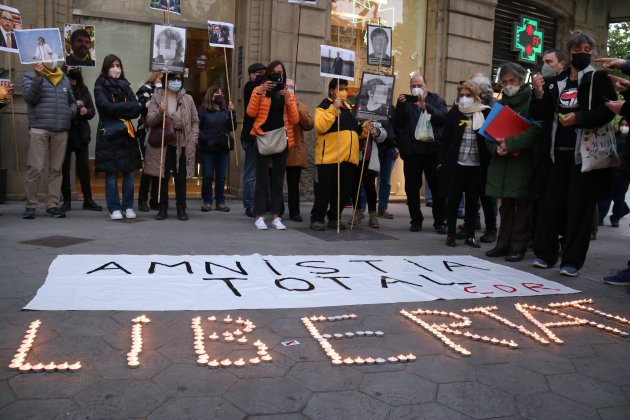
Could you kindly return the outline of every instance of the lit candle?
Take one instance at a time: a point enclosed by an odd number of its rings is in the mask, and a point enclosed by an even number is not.
[[[408,362],[412,362],[416,360],[417,358],[416,356],[410,353],[406,355],[407,359]]]
[[[234,320],[230,317],[229,313],[224,319],[224,323],[228,324],[232,322]]]
[[[247,363],[241,358],[239,359],[232,364],[238,368],[242,367]]]
[[[204,366],[208,363],[209,359],[209,357],[206,353],[205,355],[198,356],[197,363],[200,366]]]
[[[376,337],[384,337],[384,335],[385,335],[383,331],[375,331],[375,333],[374,333]]]
[[[80,362],[76,362],[76,363],[68,365],[68,370],[71,372],[76,372],[82,368],[81,364]]]
[[[333,365],[338,366],[339,366],[343,365],[343,361],[339,359],[334,359],[331,361]]]
[[[243,333],[240,329],[236,329],[233,333],[234,336],[239,336],[243,335]]]
[[[207,366],[210,368],[214,369],[219,367],[220,365],[220,361],[219,363],[216,359],[209,362],[208,362]]]
[[[347,332],[343,335],[345,335],[345,337],[350,339],[354,337],[355,334],[351,332]]]
[[[64,363],[57,365],[57,371],[62,372],[67,371],[69,366],[67,362],[64,362]]]
[[[401,354],[397,356],[398,361],[401,362],[405,362],[407,361],[407,357],[404,355]]]
[[[213,332],[212,334],[207,337],[212,341],[216,341],[220,338],[219,337],[216,332]]]
[[[346,365],[353,365],[354,363],[354,359],[347,357],[349,358],[344,359],[343,362]]]
[[[271,356],[267,354],[268,355],[263,355],[260,359],[265,362],[271,362],[272,360],[272,356]]]
[[[236,339],[234,337],[230,335],[230,336],[223,337],[225,338],[223,339],[227,342],[232,342]]]
[[[343,338],[344,336],[345,335],[338,333],[336,333],[333,335],[335,339],[339,339],[338,340]]]
[[[365,363],[369,365],[375,364],[376,360],[375,359],[371,357],[368,357],[365,359]]]
[[[253,365],[257,365],[260,364],[260,359],[258,357],[254,357],[256,358],[249,359],[249,363]]]
[[[260,356],[263,356],[268,354],[267,351],[263,350],[261,350],[256,353]]]
[[[395,363],[399,362],[399,359],[395,356],[390,356],[392,357],[388,357],[387,360],[390,363]]]
[[[20,362],[11,362],[11,364],[7,367],[12,370],[19,370],[19,369],[22,365],[22,363]]]
[[[238,344],[243,345],[247,343],[248,341],[246,337],[242,337],[237,340]]]
[[[19,371],[22,373],[30,372],[31,368],[32,368],[30,363],[24,363],[26,364],[22,364],[19,368]]]
[[[257,347],[258,347],[264,344],[259,340],[258,340],[252,344]]]
[[[365,336],[372,336],[375,334],[373,333],[375,332],[371,331],[367,330],[369,331],[365,331]]]
[[[376,358],[375,361],[376,364],[379,365],[385,364],[387,361],[386,359],[382,358]]]
[[[236,319],[236,324],[242,325],[242,323],[243,325],[245,321],[240,317],[238,317],[237,321]]]
[[[211,316],[206,319],[210,322],[215,322],[217,318],[215,317],[217,316]]]
[[[128,361],[128,367],[134,369],[138,368],[140,367],[140,363],[139,360],[135,359],[136,360]]]
[[[365,336],[365,332],[363,331],[357,331],[354,333],[358,336]]]
[[[220,362],[220,363],[222,367],[228,367],[232,365],[232,363],[230,359],[225,359]]]

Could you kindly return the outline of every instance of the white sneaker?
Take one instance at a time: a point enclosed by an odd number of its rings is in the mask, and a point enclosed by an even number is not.
[[[136,214],[132,208],[129,208],[125,210],[125,217],[128,219],[134,219],[136,218]]]
[[[275,217],[277,218],[273,219],[272,224],[273,227],[278,230],[286,230],[286,226],[282,223],[282,219],[279,217]]]
[[[255,227],[259,230],[267,230],[268,228],[267,224],[265,222],[263,217],[260,217],[256,219],[255,223]]]
[[[123,218],[123,216],[120,210],[116,210],[110,214],[110,218],[113,220],[122,220]]]

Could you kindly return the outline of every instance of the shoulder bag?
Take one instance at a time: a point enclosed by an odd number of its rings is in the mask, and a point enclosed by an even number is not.
[[[282,127],[274,130],[268,131],[263,135],[257,135],[257,144],[259,155],[266,156],[281,153],[287,148],[288,142],[286,127]]]

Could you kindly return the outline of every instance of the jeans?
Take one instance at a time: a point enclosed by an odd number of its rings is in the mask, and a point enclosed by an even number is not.
[[[396,159],[394,159],[395,152],[395,148],[387,148],[383,152],[379,152],[380,169],[379,176],[378,206],[378,211],[383,212],[387,209],[391,190],[391,176]]]
[[[224,189],[226,180],[229,156],[229,151],[221,152],[208,152],[202,151],[200,155],[203,170],[202,193],[203,204],[211,205],[213,201],[212,187],[213,179],[215,183],[215,199],[217,205],[225,203]]]
[[[625,201],[625,196],[629,186],[630,180],[625,174],[624,172],[613,170],[611,174],[612,188],[612,195],[598,200],[599,222],[603,221],[610,208],[611,200],[613,203],[612,213],[610,218],[617,221],[626,215],[630,210]]]
[[[107,172],[105,179],[105,188],[107,208],[110,214],[117,210],[119,211],[133,208],[134,196],[134,171],[122,172],[122,204],[118,192],[117,172]]]
[[[427,184],[425,184],[425,204],[432,203],[432,193],[430,187],[427,182]]]
[[[243,205],[245,209],[253,209],[254,205],[254,196],[256,176],[256,154],[255,139],[252,141],[243,141],[241,142],[244,152],[243,174],[242,189]]]

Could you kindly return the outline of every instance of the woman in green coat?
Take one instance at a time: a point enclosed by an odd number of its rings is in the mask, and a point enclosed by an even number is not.
[[[526,251],[530,235],[533,205],[533,197],[530,192],[529,183],[534,164],[534,148],[540,135],[539,129],[535,125],[516,136],[497,140],[497,142],[486,141],[486,145],[492,157],[487,171],[486,195],[501,198],[500,223],[496,247],[486,252],[489,257],[505,256],[505,260],[514,262],[522,260]],[[503,65],[499,71],[499,78],[503,88],[500,103],[507,106],[527,118],[532,89],[528,84],[524,84],[525,69],[518,64],[509,62]]]

